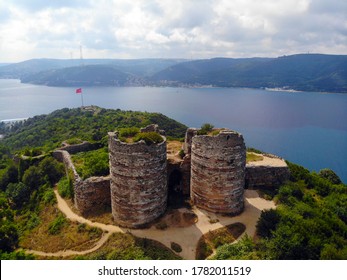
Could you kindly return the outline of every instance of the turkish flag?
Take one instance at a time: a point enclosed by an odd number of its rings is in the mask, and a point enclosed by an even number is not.
[[[78,88],[77,90],[76,88],[76,94],[82,94],[82,88]]]

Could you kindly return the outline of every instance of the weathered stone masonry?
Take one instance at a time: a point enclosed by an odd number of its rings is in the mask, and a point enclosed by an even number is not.
[[[167,159],[166,140],[157,144],[146,145],[144,141],[133,143],[126,143],[119,141],[117,133],[109,133],[109,146],[110,176],[104,177],[92,177],[85,180],[81,179],[76,170],[69,154],[92,149],[92,145],[87,143],[64,147],[54,152],[53,156],[64,163],[66,168],[72,171],[74,179],[74,200],[76,208],[84,215],[111,209],[115,222],[122,227],[135,228],[151,222],[166,212],[169,191],[168,186],[184,197],[190,194],[192,202],[198,207],[212,212],[236,215],[243,211],[244,203],[243,194],[245,188],[277,187],[289,178],[289,170],[284,160],[272,155],[264,155],[264,161],[251,162],[246,165],[246,150],[243,138],[239,133],[229,130],[221,130],[217,136],[197,135],[198,129],[189,128],[186,133],[184,146],[185,156],[182,160]],[[164,134],[164,132],[159,130],[157,125],[151,125],[140,131],[155,131]]]
[[[112,214],[116,223],[121,226],[133,228],[139,227],[148,223],[160,216],[165,212],[167,204],[167,183],[166,138],[162,143],[148,145],[143,141],[135,143],[125,143],[118,140],[117,133],[109,133],[109,147],[111,187]]]
[[[230,130],[222,130],[217,136],[201,135],[192,136],[191,153],[191,200],[196,206],[209,211],[218,213],[237,214],[242,212],[244,205],[243,192],[244,194],[245,177],[246,149],[242,135]]]
[[[82,181],[75,168],[70,155],[66,150],[57,150],[53,152],[53,156],[58,160],[64,163],[67,170],[71,170],[73,174],[74,200],[75,207],[84,215],[88,215],[94,212],[104,211],[106,209],[110,209],[111,205],[110,188],[110,180],[109,176],[105,177],[92,177]],[[76,149],[76,151],[81,151],[80,149]]]
[[[286,163],[283,159],[271,154],[263,154],[264,158],[268,158],[273,159],[271,164],[267,164],[266,161],[255,162],[251,162],[246,164],[245,182],[245,187],[249,189],[259,189],[257,188],[265,189],[269,189],[278,187],[290,178],[290,172],[288,167]]]

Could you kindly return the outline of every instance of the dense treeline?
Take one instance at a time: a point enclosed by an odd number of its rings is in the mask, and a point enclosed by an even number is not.
[[[276,210],[263,211],[257,225],[257,232],[260,238],[255,244],[248,236],[235,245],[226,244],[218,248],[215,259],[335,259],[347,259],[347,186],[342,184],[334,172],[325,169],[318,173],[311,173],[303,167],[289,163],[291,174],[291,180],[282,186],[276,191],[273,199],[278,203]]]
[[[18,247],[21,236],[39,225],[38,212],[42,210],[46,205],[55,203],[55,196],[53,192],[53,186],[64,174],[64,166],[48,155],[39,159],[41,160],[22,159],[16,162],[10,159],[6,160],[7,164],[6,167],[0,170],[0,259],[19,259],[34,258],[16,250]],[[0,149],[0,158],[7,158],[6,151],[4,155],[4,149]]]
[[[12,150],[24,149],[26,147],[34,148],[35,147],[41,147],[45,150],[48,151],[60,146],[62,141],[74,138],[78,138],[89,141],[99,141],[106,144],[106,133],[124,127],[143,127],[153,123],[158,124],[161,129],[165,130],[169,137],[178,138],[184,137],[186,126],[163,115],[158,113],[154,113],[114,110],[110,109],[102,109],[97,107],[93,107],[89,110],[85,110],[80,108],[72,109],[65,108],[46,115],[36,116],[25,121],[18,123],[11,127],[2,127],[1,132],[7,136],[1,141],[6,147]]]

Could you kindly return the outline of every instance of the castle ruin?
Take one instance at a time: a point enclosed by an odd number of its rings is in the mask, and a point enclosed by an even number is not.
[[[114,219],[118,225],[125,227],[135,228],[151,222],[160,216],[166,211],[167,199],[167,177],[166,154],[166,138],[162,136],[164,140],[160,143],[153,143],[149,145],[142,141],[134,143],[125,143],[118,139],[118,132],[109,134],[109,153],[111,184],[111,196],[112,212]],[[149,129],[141,131],[151,131]]]
[[[245,184],[246,147],[242,135],[236,132],[229,130],[222,130],[216,136],[204,135],[196,135],[192,138],[191,151],[191,200],[193,204],[200,208],[207,210],[211,212],[229,214],[239,214],[243,209],[243,196]]]
[[[167,208],[168,202],[174,196],[182,199],[190,195],[191,203],[202,209],[216,213],[236,215],[242,212],[244,207],[244,200],[243,196],[245,188],[272,187],[277,187],[289,178],[289,170],[283,159],[270,155],[263,155],[267,158],[271,156],[277,159],[277,165],[269,164],[265,161],[254,164],[246,164],[246,149],[243,136],[235,131],[224,129],[218,130],[211,135],[198,135],[198,129],[190,128],[186,132],[185,140],[183,147],[185,154],[184,158],[170,158],[167,152],[167,144],[165,135],[162,142],[158,143],[147,144],[143,141],[132,143],[122,142],[118,137],[118,132],[109,132],[109,152],[110,176],[98,178],[94,176],[83,181],[76,172],[67,149],[54,151],[54,156],[65,163],[66,168],[74,170],[75,207],[83,214],[87,214],[102,209],[112,208],[112,213],[115,223],[122,227],[133,228],[141,227],[155,220],[164,214]],[[157,125],[150,125],[141,131],[154,131],[164,135],[163,131],[159,131]]]

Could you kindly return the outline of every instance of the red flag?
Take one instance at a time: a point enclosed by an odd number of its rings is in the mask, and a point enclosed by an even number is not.
[[[76,88],[76,94],[82,94],[82,88],[78,88],[77,90]]]

